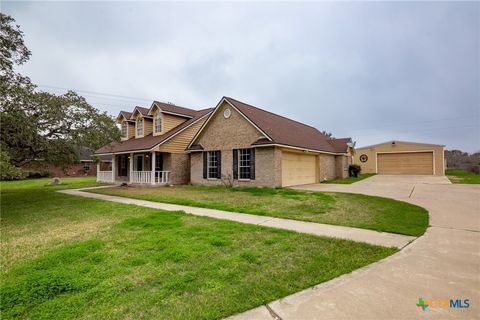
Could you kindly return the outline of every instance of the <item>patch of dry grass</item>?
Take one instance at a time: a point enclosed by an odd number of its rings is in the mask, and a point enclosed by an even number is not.
[[[117,220],[110,218],[104,218],[96,217],[96,218],[81,222],[68,220],[58,221],[51,223],[45,227],[37,228],[36,225],[28,225],[13,229],[6,227],[1,227],[2,237],[2,241],[0,245],[0,251],[2,259],[1,268],[2,272],[8,272],[15,263],[29,259],[33,259],[39,256],[47,250],[57,248],[72,241],[84,240],[103,232]]]
[[[0,252],[1,256],[0,267],[2,273],[8,272],[16,263],[36,258],[47,251],[73,241],[83,240],[103,232],[113,224],[132,214],[141,213],[138,209],[134,210],[128,206],[119,206],[106,202],[94,202],[84,199],[54,192],[54,190],[95,185],[95,177],[88,177],[84,178],[61,178],[62,184],[58,186],[49,185],[50,179],[41,179],[6,182],[1,182],[1,212],[0,235]]]

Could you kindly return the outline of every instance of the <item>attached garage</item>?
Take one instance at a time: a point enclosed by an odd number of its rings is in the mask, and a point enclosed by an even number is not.
[[[288,152],[282,151],[282,158],[281,162],[282,174],[282,186],[289,186],[307,184],[314,183],[318,182],[317,175],[317,169],[318,165],[317,156],[313,155],[298,153]]]
[[[391,141],[383,143],[355,149],[354,163],[359,164],[362,168],[362,172],[367,173],[387,174],[396,175],[444,175],[444,146],[442,145],[399,141]]]

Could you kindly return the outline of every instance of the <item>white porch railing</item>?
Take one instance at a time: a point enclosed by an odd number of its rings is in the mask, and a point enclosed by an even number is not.
[[[131,171],[131,183],[144,184],[150,184],[151,182],[151,171]]]
[[[97,171],[97,182],[110,183],[114,182],[113,179],[113,172],[111,171]]]
[[[140,184],[152,184],[152,172],[150,171],[132,171],[130,172],[131,176],[131,183]],[[169,171],[155,171],[154,174],[154,179],[153,184],[165,184],[169,182]]]
[[[155,184],[166,184],[170,181],[169,180],[170,171],[155,171]]]

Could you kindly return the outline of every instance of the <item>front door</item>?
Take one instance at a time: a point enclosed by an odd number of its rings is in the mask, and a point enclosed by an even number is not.
[[[155,158],[155,171],[163,171],[163,154],[161,153],[156,153]]]
[[[119,157],[118,176],[125,177],[128,175],[128,170],[127,172],[128,164],[128,156],[126,155],[120,155]]]
[[[134,163],[135,167],[135,171],[143,171],[143,163],[144,165],[143,155],[135,155],[134,157],[135,161]]]

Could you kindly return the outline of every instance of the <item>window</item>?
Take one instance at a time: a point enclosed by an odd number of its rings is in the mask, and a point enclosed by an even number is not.
[[[255,148],[249,149],[233,149],[233,162],[232,166],[233,178],[235,180],[255,180]]]
[[[123,121],[121,125],[121,130],[122,136],[123,138],[127,138],[127,130],[128,126],[127,121]]]
[[[219,153],[215,151],[211,151],[207,152],[207,177],[210,178],[217,178],[218,176],[218,170],[217,172],[218,166],[218,157]]]
[[[239,179],[250,179],[251,177],[251,149],[239,149],[238,152],[238,161],[239,159],[238,166],[238,175]]]
[[[84,162],[83,165],[83,169],[86,173],[87,172],[90,170],[90,163],[88,162]]]
[[[138,118],[136,124],[136,135],[139,136],[143,135],[143,118]]]
[[[159,112],[158,111],[155,115],[154,121],[155,123],[155,133],[157,133],[161,132],[162,128],[161,123],[161,113]]]

